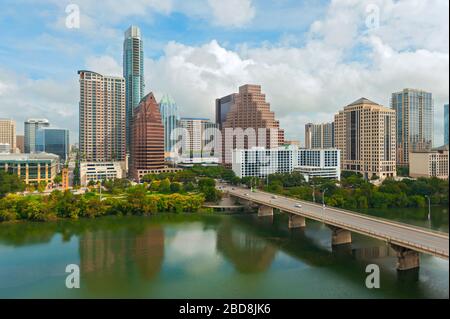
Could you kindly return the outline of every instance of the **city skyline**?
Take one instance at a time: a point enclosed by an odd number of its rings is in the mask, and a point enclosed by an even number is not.
[[[369,1],[380,8],[379,26],[367,26],[367,2],[320,1],[316,3],[287,1],[281,5],[268,2],[242,1],[237,5],[232,1],[228,4],[204,0],[189,5],[176,1],[154,1],[149,6],[140,1],[133,7],[122,9],[112,0],[102,5],[89,1],[80,1],[79,6],[81,17],[79,29],[69,29],[64,24],[67,15],[65,4],[56,4],[50,1],[32,5],[33,11],[47,14],[28,16],[21,4],[11,4],[5,13],[12,17],[8,24],[26,45],[18,45],[14,36],[5,33],[0,49],[0,110],[0,117],[13,118],[18,123],[17,134],[23,134],[23,121],[31,117],[46,117],[58,127],[67,127],[71,132],[71,144],[78,140],[78,104],[76,70],[86,69],[106,75],[122,75],[123,32],[131,25],[139,26],[145,47],[145,94],[153,91],[158,101],[166,93],[172,95],[178,104],[181,116],[214,118],[215,99],[224,96],[243,84],[249,83],[262,85],[288,139],[298,139],[304,142],[304,131],[297,128],[309,123],[329,122],[342,105],[361,96],[389,106],[390,93],[410,87],[433,93],[435,104],[434,146],[443,144],[443,110],[440,106],[448,103],[448,25],[442,23],[448,20],[448,1],[434,1],[431,5],[420,0],[414,6],[406,1]],[[272,21],[267,24],[267,10],[284,19],[283,24]],[[30,18],[29,24],[36,27],[25,30],[22,19]],[[427,28],[417,28],[415,21],[426,21]],[[341,28],[340,36],[334,36],[333,30],[338,24]],[[409,64],[417,65],[413,70],[404,71]],[[30,54],[33,58],[33,65],[22,61],[31,61]],[[14,15],[15,11],[25,13]]]

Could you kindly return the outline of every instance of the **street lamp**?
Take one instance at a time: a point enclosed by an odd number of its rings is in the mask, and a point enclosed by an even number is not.
[[[327,190],[328,189],[324,189],[322,196],[322,200],[323,208],[325,208],[325,203],[324,198],[325,200],[325,194]]]
[[[312,185],[313,189],[312,195],[313,199],[314,204],[316,202],[315,197],[315,185],[313,182],[313,187]]]
[[[431,219],[431,200],[429,195],[425,195],[425,196],[428,200],[428,221],[432,220]]]

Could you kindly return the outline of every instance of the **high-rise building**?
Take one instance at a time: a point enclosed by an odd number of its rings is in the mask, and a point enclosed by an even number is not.
[[[184,137],[184,142],[182,146],[183,150],[183,155],[190,158],[208,157],[213,154],[207,153],[206,148],[208,145],[211,146],[209,151],[215,147],[208,144],[214,142],[215,134],[216,124],[205,118],[181,118],[179,122],[179,127],[185,129],[188,135]]]
[[[391,106],[396,112],[396,128],[397,158],[397,164],[403,166],[407,166],[409,162],[409,153],[424,150],[431,150],[433,143],[433,107],[434,109],[432,94],[421,90],[411,89],[404,89],[403,91],[392,94],[391,102]]]
[[[23,153],[25,152],[24,145],[24,135],[16,135],[16,148],[20,151],[18,152]]]
[[[335,145],[341,152],[341,162],[342,170],[361,173],[367,179],[371,179],[375,177],[382,179],[396,176],[396,139],[395,112],[393,109],[387,108],[364,98],[362,98],[345,107],[342,111],[335,115]]]
[[[36,152],[44,152],[58,155],[60,157],[60,161],[63,162],[68,159],[69,151],[69,130],[65,129],[53,128],[41,128],[36,131]]]
[[[16,123],[14,120],[8,119],[1,119],[0,117],[0,143],[7,144],[9,144],[11,153],[15,153],[16,149]]]
[[[178,122],[180,118],[179,115],[178,107],[174,100],[168,95],[164,95],[161,100],[159,104],[162,122],[164,127],[164,146],[165,152],[172,152],[176,141],[171,139],[171,135],[173,130],[177,128]]]
[[[36,148],[36,131],[40,128],[49,127],[49,121],[46,119],[30,119],[24,122],[24,147],[25,153],[34,153],[37,151]]]
[[[305,125],[305,148],[309,149],[324,148],[334,148],[334,122],[329,123],[315,124],[309,123]]]
[[[133,118],[134,110],[138,105],[144,95],[144,89],[145,85],[144,80],[144,64],[143,43],[140,30],[137,26],[130,26],[125,32],[124,36],[123,51],[123,75],[125,79],[126,87],[126,139],[127,151],[128,153],[131,144],[130,139],[132,135],[131,132],[131,122]]]
[[[449,145],[449,104],[445,104],[444,107],[444,145]]]
[[[80,86],[79,121],[79,147],[83,161],[101,162],[110,161],[125,161],[126,154],[125,143],[126,134],[125,129],[125,80],[121,77],[104,76],[95,72],[78,70]]]
[[[158,104],[153,94],[149,92],[142,100],[134,112],[132,124],[132,140],[130,158],[130,172],[132,177],[138,182],[144,175],[156,172],[164,168],[164,128],[162,122]]]
[[[222,147],[222,163],[228,166],[232,164],[232,150],[238,148],[243,148],[245,149],[257,146],[272,149],[284,144],[284,130],[279,128],[279,121],[275,119],[275,114],[270,109],[270,105],[266,100],[266,96],[261,91],[261,86],[248,84],[239,87],[239,93],[234,96],[234,101],[226,115],[226,119],[222,126],[222,136],[223,140]],[[248,137],[235,135],[240,133],[230,134],[235,129],[243,129],[241,130],[253,129],[254,133],[255,141],[251,141]]]
[[[238,94],[234,93],[224,97],[216,99],[215,110],[215,122],[218,126],[219,129],[221,129],[224,122],[226,121],[227,115],[235,101],[236,95]]]

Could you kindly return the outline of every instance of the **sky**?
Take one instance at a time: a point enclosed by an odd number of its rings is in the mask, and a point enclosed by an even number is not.
[[[72,144],[78,141],[78,114],[79,88],[77,70],[86,69],[107,75],[122,75],[122,57],[123,33],[131,24],[140,26],[144,44],[146,93],[152,91],[158,100],[167,92],[177,101],[182,117],[214,117],[215,99],[238,91],[238,87],[247,83],[260,84],[288,139],[304,141],[304,125],[309,122],[330,122],[339,110],[362,96],[389,107],[391,93],[407,88],[421,89],[434,93],[434,145],[443,144],[443,105],[449,101],[449,0],[443,0],[221,0],[135,0],[126,2],[119,0],[0,0],[0,118],[16,119],[18,135],[23,132],[23,122],[28,118],[47,118],[53,126],[70,129]],[[74,22],[73,13],[79,12],[79,28]]]

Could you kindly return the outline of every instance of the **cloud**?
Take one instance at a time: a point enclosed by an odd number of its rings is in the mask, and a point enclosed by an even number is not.
[[[255,9],[252,4],[251,0],[229,0],[225,1],[221,0],[208,0],[208,4],[211,6],[212,12],[214,16],[213,23],[221,26],[240,27],[248,23],[254,18],[255,14]]]
[[[123,76],[123,71],[122,67],[115,59],[110,56],[104,55],[100,56],[91,56],[86,59],[85,64],[87,69],[104,75],[113,76]]]

